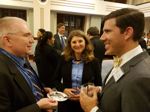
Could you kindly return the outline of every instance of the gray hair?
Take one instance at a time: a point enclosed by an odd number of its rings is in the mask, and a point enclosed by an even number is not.
[[[16,17],[2,17],[4,18],[0,18],[0,47],[2,47],[2,38],[3,36],[8,34],[9,33],[16,33],[21,29],[16,28],[17,23],[19,26],[20,23],[24,23],[27,24],[26,21],[20,18]]]
[[[4,17],[0,19],[0,37],[8,33],[12,33],[19,32],[17,31],[20,30],[15,28],[15,24],[17,24],[21,22],[27,23],[22,19],[17,17]]]

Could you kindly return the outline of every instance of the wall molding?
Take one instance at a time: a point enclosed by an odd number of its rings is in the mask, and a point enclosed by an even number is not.
[[[127,7],[134,8],[141,10],[145,15],[145,17],[150,17],[150,4],[149,2],[144,4],[138,5],[137,6],[133,5],[117,3],[108,2],[101,0],[50,0],[50,6],[49,6],[51,11],[61,12],[72,13],[84,14],[97,15],[105,15],[113,11],[118,9]],[[29,9],[29,8],[32,9],[34,8],[33,0],[0,0],[0,7],[12,8]]]
[[[150,17],[150,2],[145,3],[140,5],[137,5],[136,8],[143,12],[145,15],[145,17]]]

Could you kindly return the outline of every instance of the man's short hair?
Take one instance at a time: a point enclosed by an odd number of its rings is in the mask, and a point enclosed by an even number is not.
[[[145,21],[144,20],[144,13],[141,12],[135,9],[129,8],[122,8],[124,9],[117,10],[112,12],[106,16],[104,18],[104,22],[103,20],[104,24],[108,19],[116,19],[116,26],[119,27],[121,32],[124,32],[125,31],[127,27],[132,27],[134,31],[133,36],[133,40],[136,41],[140,40],[141,36],[142,37],[144,30]]]
[[[65,24],[63,23],[58,23],[57,28],[59,28],[63,26],[65,26]]]
[[[87,34],[91,35],[92,36],[99,36],[99,29],[96,27],[91,27],[87,30]]]

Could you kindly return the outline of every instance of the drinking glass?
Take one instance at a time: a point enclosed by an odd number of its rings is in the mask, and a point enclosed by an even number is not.
[[[88,96],[93,96],[93,90],[92,92],[93,88],[94,86],[95,88],[94,83],[89,82],[87,83],[86,83],[82,85],[81,86],[81,91],[85,92]]]

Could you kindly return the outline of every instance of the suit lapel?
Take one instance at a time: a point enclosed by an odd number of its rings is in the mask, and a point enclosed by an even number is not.
[[[113,68],[111,68],[111,69],[106,76],[104,80],[104,84],[102,85],[105,85],[107,79]]]
[[[60,38],[58,34],[58,41],[60,48],[62,46],[61,43],[61,36]]]
[[[63,71],[62,69],[63,72],[65,68],[66,71],[62,74],[64,74],[63,78],[67,80],[69,85],[66,86],[72,87],[72,81],[71,83],[72,79],[72,74],[71,76],[72,72],[72,60],[68,60],[70,61],[65,61],[65,65],[64,62],[62,66],[64,67],[62,67]]]
[[[139,54],[126,63],[121,67],[121,69],[126,75],[128,71],[129,72],[131,67],[137,66],[135,65],[137,64],[143,60],[144,59],[148,57],[149,56],[147,52],[143,52]]]
[[[20,85],[20,89],[21,87],[22,89],[26,95],[30,96],[30,99],[35,99],[31,90],[28,84],[25,80],[23,76],[21,75],[23,74],[19,74],[21,73],[17,71],[19,70],[14,70],[12,71],[14,74],[14,79],[16,82],[19,87]],[[14,69],[15,69],[15,68],[14,67]]]
[[[86,71],[88,68],[87,69],[87,64],[85,62],[83,66],[85,67],[83,67],[82,80],[82,84],[86,83],[85,79],[87,79],[87,75]]]
[[[70,82],[70,87],[72,87],[72,74],[71,76],[72,72],[72,61],[73,60],[69,61],[67,69],[68,69],[68,74],[71,74],[67,76],[69,78]]]
[[[114,83],[115,83],[114,77],[112,76],[107,83],[103,88],[103,91],[108,88]]]
[[[21,91],[25,91],[23,92],[28,96],[30,96],[30,99],[32,102],[35,101],[34,95],[33,94],[28,84],[20,72],[17,68],[16,66],[12,60],[6,56],[2,54],[1,56],[0,54],[1,59],[2,57],[5,62],[5,64],[6,62],[11,73],[9,74],[13,75],[14,80],[18,86],[21,86],[19,87],[23,90]]]
[[[61,41],[59,35],[57,33],[55,40],[56,42],[57,40],[57,45],[60,49],[61,47]]]

